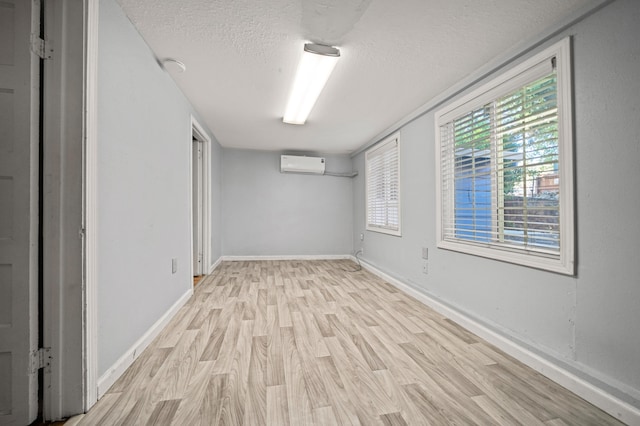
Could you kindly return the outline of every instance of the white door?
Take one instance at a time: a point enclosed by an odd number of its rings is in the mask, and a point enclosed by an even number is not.
[[[38,176],[39,58],[31,52],[31,32],[39,33],[39,2],[32,0],[1,0],[0,5],[0,424],[30,424],[37,415],[37,371],[30,364],[30,355],[37,347],[37,328],[38,322],[37,299],[38,265]]]
[[[193,276],[199,276],[203,274],[203,240],[202,235],[203,223],[202,204],[203,172],[202,161],[203,163],[202,146],[202,142],[193,138],[192,149],[192,188],[193,236]]]

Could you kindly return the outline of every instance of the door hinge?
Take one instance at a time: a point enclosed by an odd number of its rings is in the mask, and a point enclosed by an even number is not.
[[[51,364],[51,348],[40,348],[31,352],[31,373],[36,373],[40,369],[44,369],[48,370]]]
[[[41,58],[46,60],[53,58],[53,51],[51,48],[49,43],[41,38],[37,34],[32,34],[31,43],[31,51]]]

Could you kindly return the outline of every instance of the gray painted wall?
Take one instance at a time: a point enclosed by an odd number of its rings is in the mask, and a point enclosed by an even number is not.
[[[402,238],[364,231],[364,179],[362,173],[354,182],[354,246],[360,248],[359,233],[365,233],[363,245],[365,260],[421,291],[450,305],[559,364],[563,364],[592,382],[603,381],[620,397],[640,408],[640,335],[637,328],[640,323],[640,226],[637,221],[640,208],[640,123],[638,119],[640,108],[640,1],[618,0],[561,34],[573,36],[574,79],[575,97],[574,101],[577,205],[577,277],[569,277],[439,249],[435,245],[435,194],[434,113],[430,111],[401,129],[401,186],[403,207]],[[422,274],[421,246],[429,249],[429,274]],[[363,153],[354,157],[354,169],[364,172],[364,157]]]
[[[344,255],[352,253],[352,199],[353,189],[351,179],[342,177],[280,173],[280,153],[231,149],[223,149],[223,251],[226,256],[295,255]],[[317,154],[326,157],[327,170],[338,172],[351,171],[351,159],[345,155],[335,155],[329,156]]]
[[[190,189],[191,115],[195,113],[168,74],[161,69],[148,47],[114,0],[101,0],[99,28],[98,182],[98,257],[98,346],[99,376],[106,371],[193,285],[190,273]],[[220,147],[213,141],[213,230],[214,240],[212,258],[220,257]],[[178,272],[172,275],[171,258],[178,258]]]

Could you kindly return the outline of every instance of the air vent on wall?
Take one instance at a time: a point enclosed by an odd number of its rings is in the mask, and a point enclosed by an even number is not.
[[[325,170],[325,158],[319,157],[296,156],[290,155],[281,155],[281,172],[307,173],[312,174],[324,174]]]

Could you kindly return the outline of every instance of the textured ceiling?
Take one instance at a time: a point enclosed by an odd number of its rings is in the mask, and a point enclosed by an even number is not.
[[[159,59],[174,58],[187,64],[186,73],[170,73],[223,146],[250,149],[332,152],[352,152],[419,107],[505,51],[563,22],[597,0],[264,0],[117,0]],[[341,49],[341,58],[306,124],[301,126],[283,124],[281,120],[304,41],[335,45]]]

